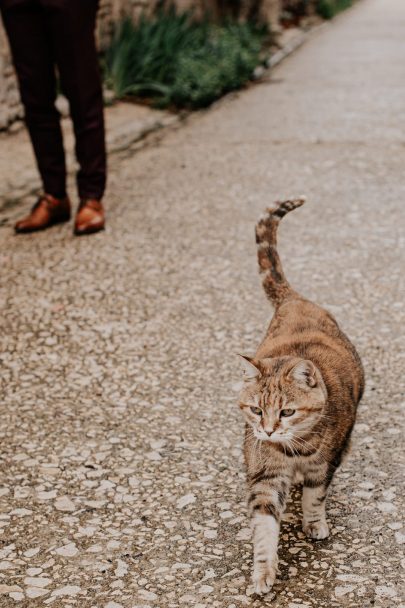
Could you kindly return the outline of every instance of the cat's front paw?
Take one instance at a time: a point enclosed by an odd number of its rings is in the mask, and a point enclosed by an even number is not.
[[[321,520],[316,522],[310,523],[303,522],[303,530],[306,535],[310,538],[317,540],[321,540],[327,538],[329,535],[329,529],[326,520]]]
[[[253,582],[254,591],[256,594],[263,595],[270,591],[275,581],[276,577],[277,570],[276,566],[272,565],[268,562],[260,563],[255,565],[252,578]]]

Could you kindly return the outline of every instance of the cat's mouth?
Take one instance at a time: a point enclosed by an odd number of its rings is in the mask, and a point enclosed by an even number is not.
[[[264,432],[259,431],[261,430],[254,429],[254,433],[257,439],[267,442],[280,444],[281,443],[286,443],[287,439],[283,436],[282,436],[278,433],[273,433],[270,435]]]

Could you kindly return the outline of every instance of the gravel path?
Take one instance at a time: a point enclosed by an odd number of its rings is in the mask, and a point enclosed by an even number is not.
[[[107,233],[76,240],[67,225],[33,236],[15,237],[7,226],[2,228],[2,379],[5,395],[1,407],[0,607],[141,608],[339,607],[405,607],[401,594],[401,547],[405,539],[401,521],[403,400],[404,250],[405,148],[403,138],[405,41],[403,0],[364,0],[325,29],[272,73],[272,79],[201,115],[149,147],[113,160],[109,191],[110,218]],[[313,544],[302,535],[297,497],[287,507],[281,542],[280,573],[273,595],[262,600],[250,594],[251,547],[248,536],[241,451],[243,427],[231,386],[239,377],[236,352],[253,353],[271,314],[257,276],[253,227],[257,216],[271,200],[290,193],[307,194],[307,206],[288,217],[280,230],[280,248],[287,275],[296,288],[333,311],[363,356],[368,382],[350,454],[335,479],[328,508],[332,531],[330,539]]]

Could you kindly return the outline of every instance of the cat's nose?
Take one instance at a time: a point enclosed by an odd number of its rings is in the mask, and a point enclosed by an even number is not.
[[[265,428],[265,432],[269,437],[273,434],[274,430],[275,429],[267,430]]]

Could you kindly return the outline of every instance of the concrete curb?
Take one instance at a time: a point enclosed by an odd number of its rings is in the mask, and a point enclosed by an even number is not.
[[[292,54],[311,38],[319,33],[323,30],[329,27],[330,21],[325,21],[321,23],[313,26],[306,30],[300,30],[296,36],[289,41],[278,51],[270,57],[267,63],[267,67],[271,69],[275,67],[279,64],[286,58]]]

